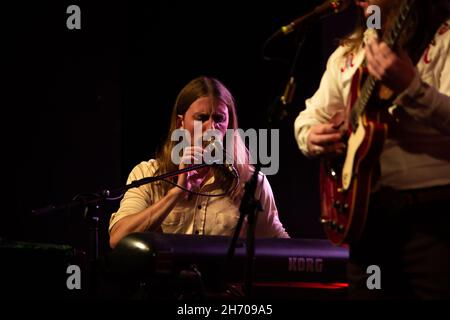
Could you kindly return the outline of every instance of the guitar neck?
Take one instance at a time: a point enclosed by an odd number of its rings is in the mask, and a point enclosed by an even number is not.
[[[392,49],[397,43],[403,30],[404,30],[408,22],[410,15],[415,4],[416,0],[404,0],[401,5],[392,27],[383,37],[383,41]],[[353,130],[356,130],[360,116],[366,109],[378,82],[373,76],[369,75],[365,81],[361,90],[361,92],[357,100],[350,113],[350,120]]]

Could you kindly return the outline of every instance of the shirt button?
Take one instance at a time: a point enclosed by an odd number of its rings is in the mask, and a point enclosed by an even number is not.
[[[203,207],[200,205],[198,205],[198,209],[201,209]]]

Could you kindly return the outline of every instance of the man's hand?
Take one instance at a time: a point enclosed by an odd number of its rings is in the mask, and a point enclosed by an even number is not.
[[[209,168],[203,168],[199,170],[195,170],[179,175],[178,178],[177,184],[189,190],[198,189],[203,181]],[[180,164],[178,169],[182,169],[191,166],[196,163],[202,163],[203,159],[203,148],[196,146],[189,146],[184,149]]]
[[[333,124],[319,124],[311,127],[310,131],[307,138],[307,145],[309,153],[314,156],[325,155],[338,155],[343,154],[346,147],[345,143],[342,142],[342,134],[337,127],[336,129]]]
[[[368,44],[365,49],[369,73],[376,79],[383,82],[388,87],[396,93],[400,93],[403,91],[409,86],[415,75],[415,69],[411,60],[404,51],[399,54],[399,55],[392,51],[385,42],[380,42],[376,40],[372,40]]]

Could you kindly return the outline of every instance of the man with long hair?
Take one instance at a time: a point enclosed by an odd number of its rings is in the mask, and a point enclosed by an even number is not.
[[[171,180],[166,180],[131,189],[124,195],[118,211],[111,216],[110,225],[110,244],[112,248],[125,236],[133,232],[155,231],[186,234],[231,236],[235,230],[239,215],[240,204],[244,191],[244,186],[254,172],[254,168],[250,164],[248,151],[239,133],[235,102],[229,90],[218,80],[210,77],[200,77],[191,81],[182,89],[177,98],[173,109],[167,138],[155,159],[138,164],[130,173],[128,183],[146,177],[150,177],[174,171],[204,160],[206,146],[195,142],[195,131],[200,131],[201,140],[210,131],[216,132],[219,140],[225,137],[232,140],[232,150],[227,150],[232,159],[235,175],[219,166],[208,167],[180,175]],[[254,197],[260,202],[262,209],[257,216],[255,233],[256,237],[289,237],[280,221],[270,185],[266,177],[260,172]],[[183,130],[189,138],[189,143],[178,156],[175,147],[179,141],[174,141],[173,135],[176,130]],[[245,236],[246,223],[240,233]],[[231,135],[226,134],[231,130]],[[198,130],[194,127],[198,124]]]
[[[295,134],[300,150],[307,156],[329,159],[347,153],[347,131],[330,122],[337,113],[342,112],[348,116],[352,106],[349,104],[354,76],[361,67],[377,81],[384,85],[386,96],[392,96],[390,107],[386,107],[385,115],[388,119],[388,134],[381,151],[371,190],[367,219],[360,240],[351,243],[348,270],[351,298],[450,298],[450,38],[449,1],[415,0],[412,12],[393,48],[388,46],[385,36],[394,28],[403,0],[368,0],[355,2],[361,14],[356,30],[346,38],[330,57],[318,90],[306,103],[306,109],[300,113],[295,122]],[[381,30],[367,28],[366,19],[374,12],[369,10],[371,5],[377,5],[381,10]],[[380,267],[378,286],[370,286],[371,266]]]

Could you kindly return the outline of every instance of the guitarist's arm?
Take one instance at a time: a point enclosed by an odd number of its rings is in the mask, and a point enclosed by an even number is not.
[[[397,97],[395,103],[403,108],[407,114],[419,121],[427,124],[445,134],[450,136],[450,51],[448,43],[450,43],[450,30],[447,36],[447,51],[441,52],[447,56],[442,67],[438,67],[440,75],[438,76],[439,82],[439,87],[434,87],[428,84],[422,79],[416,70],[412,81],[408,88]]]
[[[432,47],[434,57],[430,59],[428,51],[419,64],[423,72],[419,72],[413,65],[410,59],[404,54],[395,54],[384,42],[372,42],[366,48],[366,56],[368,64],[368,70],[376,79],[380,80],[386,85],[399,94],[394,103],[399,106],[410,116],[418,121],[426,124],[446,134],[450,134],[450,30],[443,33],[439,32],[435,38],[435,42]],[[430,85],[421,78],[421,74],[425,74],[424,69],[432,70],[425,73],[432,72],[435,79],[435,86]]]
[[[310,158],[324,153],[333,152],[337,150],[343,151],[344,145],[340,142],[341,134],[329,123],[333,115],[338,112],[343,111],[345,103],[342,94],[342,73],[340,69],[345,62],[345,58],[344,54],[345,48],[341,46],[332,54],[328,60],[326,69],[322,77],[319,88],[312,97],[306,100],[306,109],[299,114],[294,123],[294,130],[296,139],[299,147],[303,154]]]

